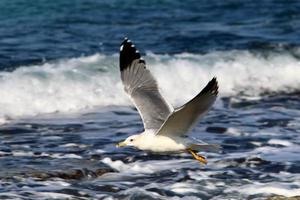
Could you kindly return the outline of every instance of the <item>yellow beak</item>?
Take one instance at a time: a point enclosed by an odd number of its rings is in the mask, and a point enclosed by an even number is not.
[[[126,146],[126,143],[124,142],[120,142],[116,144],[116,147],[122,147]]]

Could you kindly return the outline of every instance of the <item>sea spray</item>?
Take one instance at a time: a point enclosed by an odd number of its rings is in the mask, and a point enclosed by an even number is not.
[[[14,72],[0,72],[0,117],[2,122],[7,118],[30,116],[45,113],[61,112],[65,113],[72,112],[78,112],[96,106],[121,105],[132,105],[129,99],[123,90],[118,69],[118,55],[108,55],[96,54],[91,56],[60,60],[39,65],[19,67]],[[173,55],[159,55],[147,53],[146,60],[147,66],[156,77],[163,95],[172,104],[176,106],[183,104],[199,92],[212,77],[217,76],[220,87],[220,96],[240,96],[257,97],[265,93],[290,92],[298,91],[300,87],[300,63],[298,59],[288,52],[280,54],[271,52],[267,55],[245,51],[234,50],[225,52],[221,51],[212,52],[207,54],[191,54],[185,53]]]

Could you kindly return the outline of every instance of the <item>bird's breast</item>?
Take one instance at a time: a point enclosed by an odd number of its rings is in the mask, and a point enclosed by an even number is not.
[[[184,142],[179,141],[165,136],[153,135],[149,136],[147,136],[142,140],[145,142],[143,142],[139,145],[137,147],[142,150],[156,152],[173,152],[182,151],[186,149]]]

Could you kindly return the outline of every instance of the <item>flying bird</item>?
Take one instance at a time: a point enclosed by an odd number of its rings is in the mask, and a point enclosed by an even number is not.
[[[206,165],[207,161],[204,156],[197,154],[198,151],[219,151],[220,146],[215,144],[208,144],[198,140],[188,137],[188,134],[198,121],[198,120],[204,116],[216,100],[218,92],[218,83],[215,77],[205,86],[200,93],[187,103],[179,108],[175,109],[164,99],[159,91],[158,83],[150,72],[146,67],[146,62],[142,59],[140,54],[131,41],[125,38],[120,47],[120,55],[119,62],[121,74],[121,79],[123,83],[125,92],[128,94],[136,107],[143,121],[144,129],[142,133],[130,136],[123,141],[118,143],[117,147],[131,146],[141,150],[159,153],[171,153],[188,152],[197,160]]]

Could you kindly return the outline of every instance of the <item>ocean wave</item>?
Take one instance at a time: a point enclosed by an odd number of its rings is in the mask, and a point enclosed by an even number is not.
[[[119,105],[132,105],[129,99],[124,92],[118,68],[118,55],[106,55],[96,54],[91,56],[61,60],[40,65],[21,67],[12,72],[0,72],[0,122],[4,123],[7,119],[35,115],[45,113],[64,112],[62,113],[79,112],[96,106]],[[300,62],[294,54],[286,52],[277,53],[275,52],[266,54],[241,50],[234,50],[226,52],[220,51],[205,54],[191,54],[185,53],[174,55],[158,55],[147,52],[146,59],[149,68],[157,79],[163,95],[174,105],[179,105],[190,99],[199,92],[212,77],[216,76],[219,81],[220,89],[220,96],[239,96],[258,97],[266,93],[291,92],[298,91],[300,87]]]

